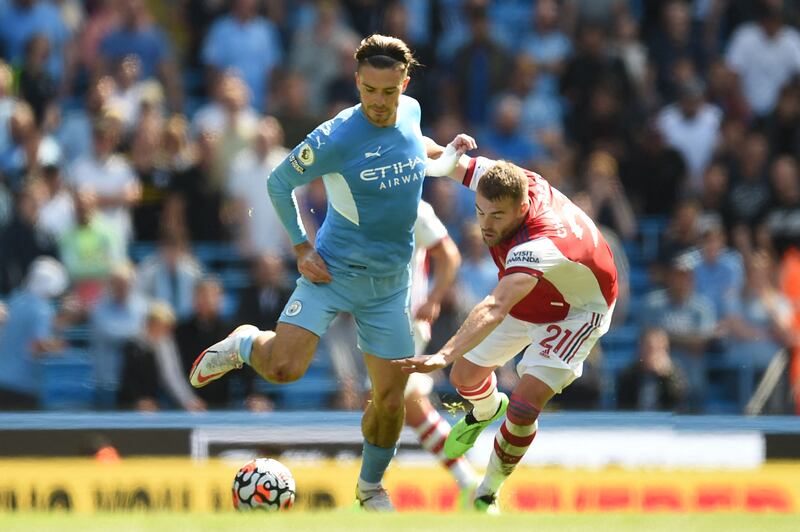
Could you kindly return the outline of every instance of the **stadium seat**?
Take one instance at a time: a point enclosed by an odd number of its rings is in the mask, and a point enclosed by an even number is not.
[[[634,267],[632,266],[629,274],[631,293],[642,294],[649,292],[653,287],[649,277],[649,274],[646,268],[639,266]]]
[[[221,282],[225,290],[229,291],[233,290],[238,291],[249,287],[253,284],[248,270],[243,268],[225,268],[218,271]]]
[[[639,231],[641,239],[641,249],[643,261],[650,262],[655,260],[658,255],[658,251],[661,234],[663,233],[668,223],[668,218],[661,216],[651,216],[647,217],[642,217],[639,221]]]
[[[227,266],[246,266],[247,263],[246,258],[241,255],[234,244],[222,242],[212,242],[205,241],[201,242],[194,242],[192,246],[192,250],[196,258],[208,269],[212,271],[218,271]]]
[[[69,349],[58,355],[45,357],[40,360],[41,378],[40,400],[42,408],[49,410],[64,410],[87,409],[93,407],[94,397],[91,361],[85,351],[77,349]]]
[[[635,360],[639,335],[639,327],[635,325],[624,325],[612,329],[600,339],[603,354],[601,366],[601,372],[604,383],[602,389],[601,408],[606,409],[614,408],[616,404],[616,381],[618,374]]]
[[[78,324],[64,329],[61,333],[61,335],[64,339],[71,347],[80,348],[85,348],[89,346],[91,333],[90,328],[88,324]]]
[[[138,241],[130,244],[129,249],[129,258],[135,263],[141,262],[142,260],[155,252],[157,246],[156,242],[148,241]]]

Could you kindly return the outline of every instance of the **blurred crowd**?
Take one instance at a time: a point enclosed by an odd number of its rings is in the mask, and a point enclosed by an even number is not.
[[[41,362],[80,346],[90,359],[94,407],[148,410],[293,407],[295,400],[246,371],[197,392],[184,379],[195,356],[243,321],[272,329],[296,277],[290,245],[268,199],[265,185],[271,169],[318,124],[356,102],[353,52],[362,36],[379,31],[407,41],[424,67],[413,72],[408,94],[421,101],[424,133],[444,145],[459,131],[476,136],[480,155],[509,160],[539,172],[598,221],[615,249],[622,288],[610,346],[597,350],[577,391],[564,394],[563,407],[686,411],[743,410],[765,370],[783,360],[787,387],[775,411],[790,409],[791,383],[800,381],[800,363],[794,350],[800,321],[800,1],[787,0],[147,0],[0,0],[0,410],[42,407]],[[463,253],[462,267],[433,331],[432,352],[446,340],[469,309],[495,286],[497,275],[474,221],[472,193],[443,180],[430,178],[424,193]],[[357,408],[362,398],[352,392],[352,366],[334,336],[321,347],[319,372],[328,372],[335,386],[319,406]],[[312,235],[326,217],[325,189],[319,179],[297,193],[304,221]],[[87,333],[80,342],[68,333],[77,328]],[[713,399],[731,394],[727,405]]]

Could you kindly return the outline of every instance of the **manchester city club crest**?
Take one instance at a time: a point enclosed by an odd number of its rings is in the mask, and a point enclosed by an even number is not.
[[[294,316],[300,313],[302,309],[302,304],[299,300],[295,300],[290,303],[286,309],[285,314],[288,316]]]

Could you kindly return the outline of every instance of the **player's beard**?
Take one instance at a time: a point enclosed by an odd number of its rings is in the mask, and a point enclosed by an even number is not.
[[[396,110],[386,107],[379,112],[373,108],[369,107],[369,112],[370,118],[373,123],[377,125],[384,126],[394,124],[396,115]]]
[[[495,231],[492,238],[488,239],[482,230],[482,237],[485,243],[490,247],[498,245],[512,238],[516,233],[524,222],[525,218],[524,217],[499,231]]]

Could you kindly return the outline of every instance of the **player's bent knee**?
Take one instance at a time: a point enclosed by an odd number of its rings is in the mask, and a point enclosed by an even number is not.
[[[457,389],[467,389],[475,387],[485,380],[485,375],[477,374],[475,372],[464,366],[455,366],[450,374],[450,383]]]
[[[269,364],[265,377],[271,382],[279,384],[286,384],[296,381],[302,377],[306,369],[293,363],[279,362]]]

